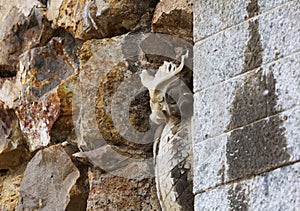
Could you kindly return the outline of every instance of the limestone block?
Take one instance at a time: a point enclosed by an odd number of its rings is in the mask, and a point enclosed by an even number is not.
[[[297,210],[300,205],[300,192],[298,187],[300,186],[299,173],[300,165],[297,163],[292,165],[280,168],[253,178],[227,185],[218,187],[217,188],[206,192],[200,193],[195,197],[195,206],[199,210],[282,210]]]
[[[157,1],[125,0],[119,1],[111,0],[107,1],[101,0],[92,1],[88,0],[80,1],[69,0],[67,1],[54,1],[53,5],[50,1],[48,13],[47,15],[49,20],[53,20],[53,25],[56,27],[62,27],[68,30],[74,34],[76,38],[86,40],[94,38],[106,38],[124,34],[133,29],[139,22],[143,14],[150,12],[154,7]]]
[[[218,1],[210,0],[206,1],[195,1],[194,12],[195,10],[194,21],[194,41],[196,42],[204,38],[220,31],[224,29],[228,28],[256,15],[267,12],[275,7],[276,7],[289,1],[287,0],[279,0],[275,1],[261,0],[254,0],[242,1],[236,0],[230,1],[216,0]]]
[[[17,210],[65,210],[70,200],[70,190],[75,184],[80,175],[78,170],[62,147],[58,145],[55,145],[39,151],[28,164],[24,174],[20,189],[20,197]]]
[[[174,0],[162,0],[157,4],[152,22],[152,31],[158,33],[162,33],[171,35],[179,37],[184,39],[192,43],[193,41],[193,8],[194,0],[182,0],[178,1]]]
[[[298,106],[293,109],[288,110],[279,114],[261,120],[234,130],[225,134],[197,143],[194,147],[195,163],[195,167],[194,188],[194,192],[204,191],[209,188],[214,187],[229,181],[265,172],[271,169],[299,160],[300,156],[299,135],[300,127],[299,121],[300,107]]]
[[[300,65],[300,54],[298,53],[282,59],[281,59],[255,70],[239,76],[232,79],[208,88],[194,95],[195,100],[194,107],[195,113],[194,117],[195,135],[195,141],[198,142],[207,138],[216,136],[224,132],[250,123],[274,114],[284,110],[292,108],[300,104],[300,98],[298,93],[300,92],[300,80],[298,72]]]
[[[300,19],[300,5],[299,1],[292,1],[290,4],[286,4],[252,19],[213,35],[206,39],[196,43],[194,49],[195,53],[194,62],[194,91],[198,91],[258,67],[296,52],[300,50],[300,24],[298,20]]]
[[[225,134],[214,138],[208,139],[204,141],[194,145],[194,182],[193,180],[194,188],[194,192],[196,193],[224,183],[225,181],[225,169],[226,161],[224,157],[226,153],[226,145],[227,135]]]

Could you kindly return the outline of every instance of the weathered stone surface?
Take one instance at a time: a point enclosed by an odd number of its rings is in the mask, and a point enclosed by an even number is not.
[[[193,148],[196,153],[194,155],[194,183],[193,192],[196,193],[206,190],[212,187],[215,187],[225,182],[225,168],[226,162],[224,158],[226,151],[226,145],[227,135],[220,135],[220,136],[203,141],[194,145]]]
[[[236,0],[230,1],[216,0],[210,0],[206,1],[196,1],[194,9],[195,13],[194,20],[194,38],[195,42],[196,42],[222,30],[228,28],[254,16],[259,14],[267,12],[273,8],[282,4],[288,2],[288,0],[280,0],[276,1],[260,0],[242,1]]]
[[[194,87],[194,91],[198,91],[242,73],[260,66],[261,64],[265,64],[299,51],[300,47],[300,36],[299,31],[300,25],[298,21],[300,14],[299,9],[300,5],[298,1],[292,1],[290,4],[281,6],[252,20],[242,23],[212,36],[202,41],[195,44],[195,55]]]
[[[162,0],[157,4],[152,23],[152,31],[158,33],[162,33],[172,35],[186,40],[192,43],[193,41],[193,8],[194,0],[182,0],[178,1],[174,0]]]
[[[18,8],[8,6],[0,7],[12,9],[6,11],[7,19],[0,23],[2,26],[0,41],[0,77],[2,81],[0,83],[0,100],[2,101],[11,108],[15,106],[15,101],[20,97],[21,85],[21,74],[16,75],[19,71],[19,57],[24,51],[28,51],[32,48],[42,46],[46,44],[53,34],[53,29],[50,28],[50,23],[43,17],[43,8],[35,8],[33,2],[27,1],[29,5],[32,3],[33,8],[29,11],[28,5],[22,10],[23,7]],[[19,4],[19,1],[13,3]]]
[[[200,192],[210,188],[215,187],[225,182],[255,174],[258,174],[289,163],[294,162],[300,159],[300,147],[298,141],[299,140],[300,122],[299,116],[300,112],[299,105],[296,108],[288,110],[275,116],[269,117],[222,135],[199,142],[194,146],[194,150],[198,152],[195,156],[195,167],[194,192]]]
[[[17,210],[33,210],[37,209],[42,210],[65,210],[70,200],[70,190],[75,184],[80,175],[78,170],[64,150],[60,145],[55,145],[38,152],[28,164],[24,174],[20,189],[20,197]]]
[[[300,165],[297,163],[292,165],[280,168],[275,170],[253,178],[251,179],[219,187],[209,191],[201,193],[196,196],[196,202],[195,206],[200,210],[282,210],[296,210],[300,205],[300,192],[298,187],[300,186],[299,173]]]
[[[195,93],[194,138],[194,162],[195,166],[194,191],[197,195],[195,200],[195,210],[295,210],[299,205],[299,191],[295,189],[299,182],[299,141],[299,94],[300,89],[299,66],[299,43],[300,39],[299,28],[299,1],[280,0],[276,1],[255,0],[239,1],[208,1],[195,1],[194,20],[194,40],[196,44],[194,50],[194,89]]]
[[[63,31],[57,33],[63,37],[54,37],[45,47],[35,48],[23,54],[20,60],[20,81],[22,88],[17,113],[20,120],[21,128],[24,133],[29,146],[30,151],[34,151],[42,146],[47,146],[50,141],[50,131],[54,123],[59,116],[60,110],[60,105],[65,103],[60,101],[60,98],[67,97],[58,91],[60,85],[77,73],[78,69],[76,61],[76,57],[74,51],[74,45],[72,37]]]
[[[194,121],[195,129],[195,141],[198,142],[207,138],[216,136],[225,131],[233,129],[250,123],[274,114],[284,110],[292,108],[300,104],[299,91],[300,93],[300,79],[297,75],[300,67],[300,54],[298,53],[262,67],[262,71],[261,68],[206,89],[199,93],[195,93],[195,114]],[[235,113],[235,123],[230,123],[230,119],[233,112]]]
[[[102,184],[93,186],[89,199],[89,209],[107,209],[160,210],[153,179],[152,146],[155,127],[149,123],[149,95],[140,83],[139,74],[142,68],[156,69],[167,56],[169,60],[177,60],[186,49],[181,43],[161,37],[152,37],[145,42],[146,32],[150,32],[153,13],[158,0],[143,1],[139,0],[106,1],[41,0],[17,1],[0,3],[0,152],[0,171],[7,174],[3,179],[0,175],[0,210],[85,210],[87,203],[87,166],[94,165],[94,167],[109,171],[115,175],[102,174],[89,180],[94,183],[99,179]],[[171,35],[179,33],[181,38],[191,41],[191,14],[191,5],[177,3],[169,14],[166,3],[163,9],[168,15],[156,21],[154,28],[160,30],[161,25],[172,19],[173,25],[180,19],[180,29],[176,30],[173,26]],[[12,175],[11,170],[7,173],[6,169],[15,166],[19,170],[20,164],[27,161],[27,146],[34,156],[23,173]],[[82,91],[83,97],[80,106],[72,101],[78,90]],[[77,81],[78,65],[77,56],[81,56],[82,70],[78,77],[84,81]],[[87,39],[115,37],[107,40],[93,40],[83,45],[82,51],[77,51]],[[77,145],[82,151],[82,156],[72,156],[73,162],[69,157],[78,151]],[[175,192],[182,187],[181,179],[172,191]],[[182,168],[178,169],[171,174],[174,178]],[[128,32],[125,36],[114,37]],[[94,84],[93,79],[101,79]],[[63,141],[63,145],[53,145]],[[8,108],[2,107],[2,101]],[[162,39],[166,44],[160,45]],[[113,148],[116,154],[111,153]],[[94,104],[89,103],[95,99]],[[19,189],[22,176],[23,180]]]
[[[3,15],[2,17],[6,17],[7,19],[0,22],[1,31],[0,38],[0,77],[12,77],[16,75],[17,71],[17,66],[19,62],[19,56],[25,51],[37,46],[43,46],[48,40],[52,34],[52,30],[49,23],[43,16],[43,9],[34,7],[38,2],[26,1],[29,5],[18,8],[19,7],[12,7],[5,5],[2,10],[8,10],[6,11],[2,11]],[[20,6],[18,1],[13,3],[16,6]]]
[[[69,1],[59,1],[54,3],[53,5],[50,3],[48,14],[48,18],[54,21],[54,25],[62,27],[69,30],[74,34],[76,38],[86,40],[94,38],[106,38],[124,34],[131,30],[136,26],[143,15],[148,12],[152,13],[153,9],[157,2],[156,0],[145,1],[137,0],[125,0],[119,1],[111,0],[107,1],[101,0],[91,1],[87,0],[81,1],[67,0]],[[57,13],[57,8],[59,8],[59,13]]]
[[[19,122],[15,113],[13,110],[6,108],[0,101],[0,169],[7,169],[18,165],[25,161],[28,155],[27,154],[26,149],[24,144],[24,140],[20,129]]]
[[[26,167],[26,165],[24,164],[14,169],[10,169],[9,171],[5,172],[0,172],[0,210],[6,211],[15,210],[17,206],[19,198],[20,192],[20,186],[23,176],[24,171]]]
[[[88,199],[88,203],[87,210],[91,211],[96,210],[124,210],[122,209],[131,210],[157,210],[157,211],[161,210],[159,204],[158,200],[156,196],[156,192],[153,178],[138,180],[130,179],[122,177],[111,175],[94,169],[90,169],[89,173],[90,189],[90,194]]]
[[[151,135],[149,131],[150,125],[147,121],[150,111],[149,105],[147,105],[148,97],[145,93],[140,81],[138,74],[132,71],[123,52],[123,48],[126,48],[126,36],[121,36],[108,39],[87,41],[81,49],[81,68],[78,84],[79,90],[77,90],[75,98],[78,99],[73,103],[80,109],[76,118],[80,120],[79,125],[75,124],[79,139],[79,146],[86,150],[91,150],[104,145],[108,143],[132,150],[137,150],[134,154],[138,155],[151,154],[151,148],[149,144],[151,141],[151,137],[147,137],[147,133]],[[138,118],[144,119],[143,124],[136,120]],[[137,105],[137,102],[143,102],[144,107],[141,105]],[[144,151],[145,147],[149,148]]]

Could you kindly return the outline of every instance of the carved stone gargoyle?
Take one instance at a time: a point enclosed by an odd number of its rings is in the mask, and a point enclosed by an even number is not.
[[[194,206],[194,197],[192,192],[193,184],[193,158],[191,132],[191,119],[193,103],[193,95],[186,83],[184,83],[180,76],[181,72],[184,68],[184,62],[188,54],[182,56],[181,64],[177,67],[173,62],[165,62],[157,71],[155,75],[151,75],[147,70],[143,70],[140,76],[142,84],[150,91],[150,104],[152,112],[150,116],[151,121],[157,124],[162,124],[161,129],[154,141],[154,145],[153,149],[155,166],[155,177],[158,196],[162,210],[193,210]],[[193,80],[190,77],[190,82]]]

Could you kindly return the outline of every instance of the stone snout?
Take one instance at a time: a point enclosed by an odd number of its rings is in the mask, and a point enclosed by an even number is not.
[[[150,117],[151,121],[155,123],[156,124],[160,124],[166,122],[167,122],[168,117],[170,114],[168,106],[165,99],[164,93],[159,93],[158,89],[154,91],[150,91],[150,105],[152,113],[151,113]]]

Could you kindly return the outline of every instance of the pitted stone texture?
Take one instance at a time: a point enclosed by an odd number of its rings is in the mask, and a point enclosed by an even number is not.
[[[62,147],[58,145],[55,145],[38,152],[27,165],[21,185],[20,192],[20,197],[17,210],[65,210],[70,200],[70,190],[75,184],[80,175],[78,170]]]
[[[156,196],[156,192],[153,178],[138,180],[130,179],[122,177],[112,175],[108,173],[105,173],[95,169],[90,169],[89,172],[90,194],[89,194],[87,210],[89,211],[100,210],[140,210],[147,211],[154,210],[161,211],[158,200]]]
[[[127,59],[135,58],[135,62],[139,62],[136,58],[139,56],[140,40],[132,47],[127,39],[132,35],[122,35],[111,39],[93,40],[85,42],[82,48],[80,57],[81,69],[78,81],[78,89],[75,96],[76,99],[75,104],[79,109],[78,115],[74,117],[76,121],[75,127],[79,138],[78,145],[86,151],[96,149],[106,144],[118,145],[119,149],[128,150],[127,153],[137,156],[152,156],[151,148],[152,144],[153,128],[149,122],[150,109],[149,104],[149,96],[140,82],[139,73],[141,69],[132,68]],[[138,51],[136,55],[131,51]],[[133,53],[131,58],[129,54]]]
[[[20,120],[21,129],[25,135],[26,140],[29,146],[30,151],[33,151],[43,146],[47,146],[50,142],[50,131],[54,123],[59,116],[61,108],[66,106],[64,101],[60,102],[60,98],[65,98],[61,91],[58,91],[60,85],[76,74],[78,70],[77,61],[74,50],[74,43],[72,37],[68,34],[62,31],[57,33],[63,37],[56,37],[51,39],[51,40],[46,46],[35,48],[24,53],[20,59],[20,71],[17,77],[20,81],[17,81],[16,84],[21,83],[21,91],[18,103],[17,114]]]
[[[251,67],[245,67],[245,63],[247,54],[247,48],[254,48],[258,45],[257,41],[261,43],[261,51],[253,55],[254,58],[258,53],[262,53],[261,64],[265,64],[299,51],[300,47],[300,23],[296,20],[300,19],[300,5],[299,1],[292,1],[291,3],[277,8],[269,12],[243,23],[228,29],[195,44],[195,56],[194,63],[195,67],[194,76],[194,91],[198,91],[242,73],[251,69]],[[252,64],[252,69],[261,65],[257,60],[257,64]]]
[[[226,153],[226,146],[227,134],[225,134],[220,136],[203,141],[194,145],[194,175],[195,175],[193,183],[194,185],[194,193],[208,189],[216,186],[221,184],[225,182],[225,169],[226,161],[224,157]]]
[[[17,111],[18,118],[20,119],[20,123],[21,129],[24,134],[25,139],[29,147],[29,151],[34,151],[44,146],[47,146],[50,142],[50,131],[54,123],[57,119],[59,115],[60,107],[60,101],[58,96],[56,92],[46,94],[41,98],[29,104],[29,103],[24,106],[20,106]]]
[[[296,210],[300,205],[300,194],[299,187],[300,183],[299,176],[300,165],[297,163],[292,165],[280,168],[275,170],[242,182],[230,184],[231,185],[222,186],[212,190],[198,194],[195,199],[196,200],[195,205],[198,210],[275,210]]]
[[[300,79],[298,75],[298,71],[300,67],[300,54],[298,53],[276,61],[268,65],[262,66],[262,70],[258,69],[247,73],[240,76],[208,88],[194,95],[195,101],[194,105],[195,114],[194,118],[195,134],[195,141],[198,142],[207,138],[213,137],[227,131],[247,124],[274,114],[294,107],[300,104],[300,98],[298,93],[300,92]],[[235,118],[240,118],[234,124],[230,123],[231,113],[234,110],[239,113]],[[239,95],[239,100],[234,98]]]
[[[161,0],[156,7],[156,8],[152,22],[152,31],[158,33],[173,35],[186,40],[192,43],[193,41],[193,8],[194,0]]]
[[[230,210],[229,207],[229,202],[227,198],[227,189],[221,186],[222,187],[216,190],[212,190],[195,195],[195,210],[202,210],[206,211],[213,210],[223,211]]]
[[[14,169],[10,169],[9,171],[4,173],[0,172],[0,209],[1,211],[5,211],[16,210],[17,205],[18,203],[20,192],[20,186],[23,176],[24,171],[26,167],[26,165],[22,165]]]
[[[250,17],[263,13],[289,1],[290,0],[267,1],[269,0],[252,0],[242,1],[236,0],[230,1],[216,0],[218,1],[211,0],[206,1],[195,1],[194,12],[195,10],[194,21],[194,41],[196,42],[206,37],[239,23]],[[256,9],[250,6],[256,4],[258,8]],[[253,14],[250,13],[253,11]]]
[[[53,21],[54,26],[62,27],[70,31],[77,38],[85,40],[96,38],[105,38],[112,37],[126,33],[134,28],[145,13],[152,13],[157,1],[155,0],[146,1],[136,0],[123,0],[119,1],[113,0],[99,0],[93,1],[87,0],[81,1],[67,0],[52,5],[50,1],[50,9],[48,15],[49,19]],[[59,13],[57,13],[57,8],[59,8]]]
[[[258,174],[291,162],[294,162],[300,159],[299,133],[300,129],[300,121],[299,117],[300,111],[300,106],[297,107],[271,117],[269,117],[222,135],[200,142],[195,145],[195,169],[194,188],[194,192],[201,192],[229,181],[240,178],[249,176],[254,174]],[[210,154],[209,158],[206,154]]]
[[[5,107],[5,105],[0,102],[0,169],[7,169],[16,166],[25,161],[27,156],[23,138],[20,128],[18,119],[14,111]]]

